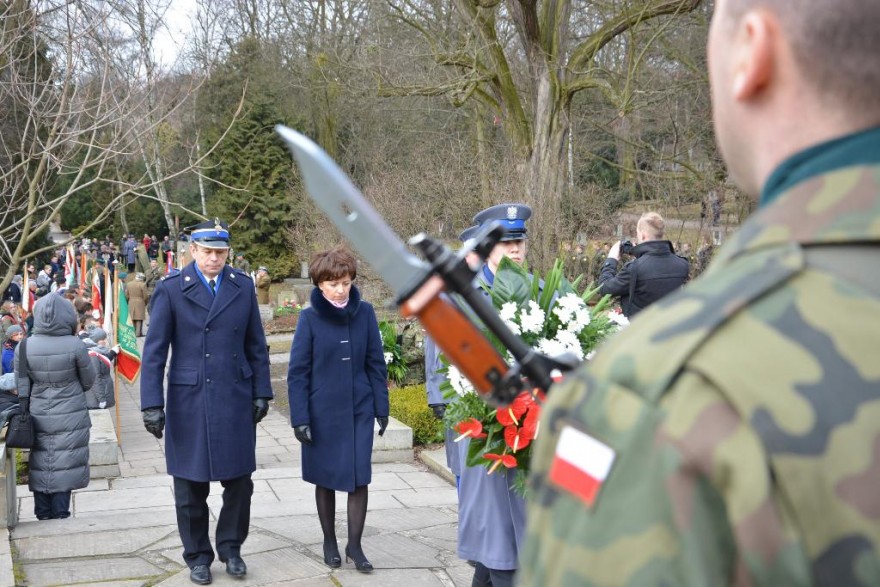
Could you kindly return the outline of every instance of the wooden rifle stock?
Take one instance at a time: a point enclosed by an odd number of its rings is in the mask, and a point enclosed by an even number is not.
[[[479,393],[487,395],[492,391],[495,385],[509,369],[504,360],[475,324],[468,319],[453,303],[441,295],[444,289],[444,283],[441,277],[435,275],[430,278],[414,293],[401,304],[400,309],[404,317],[416,317],[446,356],[468,379]]]

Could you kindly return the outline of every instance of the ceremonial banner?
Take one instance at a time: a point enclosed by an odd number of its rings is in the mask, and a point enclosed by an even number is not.
[[[87,281],[87,255],[84,251],[81,255],[81,262],[79,280],[79,285],[83,288],[85,288]],[[85,292],[85,289],[82,290]]]
[[[30,312],[31,293],[29,287],[29,282],[28,263],[25,259],[23,274],[22,291],[22,303],[21,301],[22,309],[26,312]]]
[[[105,266],[104,271],[104,282],[105,286],[104,290],[106,299],[104,301],[103,328],[108,334],[112,332],[113,318],[113,305],[114,289],[113,285],[117,280],[111,279],[109,270]]]
[[[64,269],[66,285],[68,288],[72,287],[76,277],[76,260],[73,244],[68,244],[66,248],[65,261]]]
[[[93,310],[97,310],[99,313],[103,312],[103,304],[101,295],[99,275],[100,268],[95,267],[93,271],[92,286],[92,293],[91,297]]]
[[[117,298],[117,307],[115,329],[117,343],[120,347],[120,352],[117,358],[117,371],[128,383],[133,383],[139,375],[141,367],[141,359],[138,348],[135,329],[129,314],[128,304],[122,289],[122,280],[117,280],[116,294]]]
[[[174,267],[173,262],[173,253],[172,251],[168,251],[166,255],[166,274],[170,273]]]

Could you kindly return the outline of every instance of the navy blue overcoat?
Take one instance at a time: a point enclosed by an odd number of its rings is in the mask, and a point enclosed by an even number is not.
[[[311,293],[311,307],[300,312],[290,355],[288,382],[292,426],[309,424],[314,444],[302,446],[302,471],[304,480],[325,488],[349,492],[370,483],[374,422],[375,417],[387,417],[389,413],[387,375],[380,332],[373,307],[360,299],[359,291],[353,285],[346,308],[336,308],[325,299],[317,287]]]
[[[255,451],[256,441],[252,405],[255,398],[272,398],[267,347],[252,280],[242,272],[225,265],[216,297],[209,291],[191,263],[180,272],[171,274],[159,281],[151,299],[149,328],[144,347],[141,377],[141,408],[164,407],[166,412],[166,439],[165,446],[167,470],[170,475],[194,481],[228,480],[252,473],[256,467]],[[168,347],[172,350],[168,374],[167,399],[162,395]]]

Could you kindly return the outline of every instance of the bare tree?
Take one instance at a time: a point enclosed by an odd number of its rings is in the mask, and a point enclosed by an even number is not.
[[[167,122],[175,109],[163,107],[133,81],[115,58],[128,40],[119,34],[116,17],[107,6],[54,0],[35,4],[21,0],[5,4],[0,39],[3,57],[0,62],[0,103],[5,104],[0,130],[0,188],[5,205],[0,213],[0,290],[5,289],[23,260],[23,255],[66,202],[76,194],[109,194],[106,205],[75,237],[86,233],[134,197],[158,197],[164,180],[191,170],[185,166],[171,173],[133,172],[130,163],[142,157],[147,145],[152,145],[158,129]],[[38,254],[54,247],[48,246],[30,253]]]
[[[479,100],[499,118],[506,136],[520,163],[524,199],[533,206],[541,231],[537,233],[535,257],[540,266],[556,257],[561,200],[566,188],[565,166],[571,121],[570,109],[574,95],[586,89],[608,89],[609,82],[598,60],[613,41],[631,29],[658,17],[688,13],[701,4],[701,0],[622,0],[618,1],[534,0],[387,0],[392,15],[421,34],[433,59],[446,73],[432,72],[443,81],[426,79],[411,84],[397,72],[384,71],[384,95],[448,95],[459,105],[469,100]],[[451,12],[460,18],[458,26],[448,22]],[[626,117],[621,117],[622,125],[632,122]]]

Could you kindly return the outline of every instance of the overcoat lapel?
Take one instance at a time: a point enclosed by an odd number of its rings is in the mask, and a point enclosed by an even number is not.
[[[202,282],[195,269],[193,261],[182,269],[181,286],[182,292],[185,298],[201,307],[207,311],[211,310],[214,298]]]
[[[240,286],[236,278],[232,269],[225,265],[223,271],[223,275],[221,285],[210,309],[205,323],[209,323],[231,303],[238,298],[240,291]],[[210,298],[210,293],[203,287],[208,294]]]

